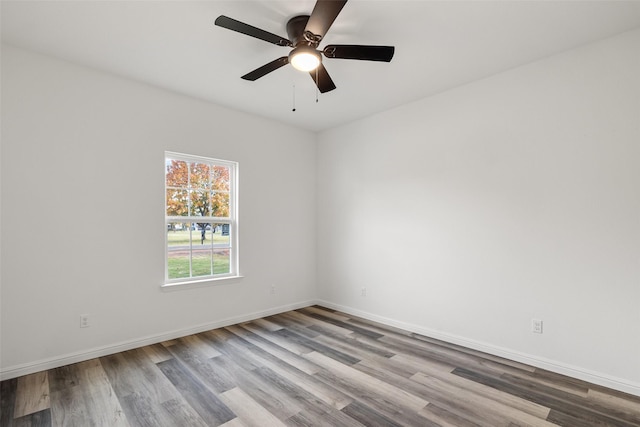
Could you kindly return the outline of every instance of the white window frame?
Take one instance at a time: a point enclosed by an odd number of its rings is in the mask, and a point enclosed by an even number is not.
[[[164,208],[165,226],[165,254],[164,271],[165,279],[163,287],[170,287],[193,284],[202,284],[241,277],[239,273],[238,220],[238,174],[239,166],[237,162],[186,154],[169,151],[165,151],[164,162],[165,174]],[[167,216],[167,194],[166,167],[168,160],[177,160],[189,163],[193,162],[215,166],[229,167],[229,217],[177,216]],[[169,279],[169,238],[168,228],[170,224],[177,222],[229,224],[230,235],[229,248],[230,255],[229,272],[202,276],[195,276]],[[191,233],[189,252],[192,254],[194,239]],[[191,254],[189,260],[191,273]],[[189,184],[188,189],[192,190]]]

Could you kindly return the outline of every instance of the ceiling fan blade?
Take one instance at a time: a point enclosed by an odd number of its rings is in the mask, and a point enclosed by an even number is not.
[[[350,59],[376,61],[390,62],[393,57],[395,49],[393,46],[382,46],[360,45],[328,45],[323,49],[323,54],[328,58]]]
[[[236,20],[223,15],[220,15],[215,21],[215,25],[253,37],[262,40],[281,46],[292,46],[292,43],[287,39],[263,30]]]
[[[319,36],[324,37],[327,32],[347,1],[348,0],[318,0],[308,20],[305,30]]]
[[[336,89],[336,87],[334,83],[323,64],[320,64],[316,69],[309,72],[310,75],[316,84],[320,92],[323,93]]]
[[[254,81],[273,71],[274,71],[285,65],[289,62],[287,56],[284,56],[262,66],[252,71],[241,77],[243,79],[251,81]]]

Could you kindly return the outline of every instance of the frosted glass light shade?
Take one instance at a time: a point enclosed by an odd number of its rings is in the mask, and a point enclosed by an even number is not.
[[[297,48],[292,51],[289,57],[289,61],[293,67],[301,71],[307,72],[316,69],[319,65],[321,61],[320,56],[318,52],[311,48],[306,48]]]

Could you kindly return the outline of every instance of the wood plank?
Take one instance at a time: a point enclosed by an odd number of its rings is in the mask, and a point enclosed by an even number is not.
[[[348,336],[353,335],[353,331],[336,325],[320,321],[320,320],[313,318],[314,323],[306,327],[308,328],[326,335],[335,335]]]
[[[50,392],[51,393],[79,385],[77,366],[78,365],[73,364],[48,370],[48,377]]]
[[[386,336],[389,335],[393,335],[412,336],[412,332],[389,325],[380,324],[374,321],[357,316],[352,315],[348,315],[340,312],[334,312],[337,313],[344,314],[347,318],[346,322],[372,330]]]
[[[295,384],[333,408],[340,409],[352,402],[351,398],[345,394],[321,382],[315,380],[312,375],[300,370],[283,360],[257,346],[253,346],[246,349],[260,359],[262,365]],[[242,339],[246,339],[250,337],[246,333],[247,331],[241,328],[230,327],[229,329],[237,332]],[[252,344],[249,340],[246,344]],[[314,369],[314,374],[318,369]]]
[[[614,411],[606,410],[600,405],[586,400],[569,393],[536,383],[532,383],[508,374],[504,374],[498,378],[494,378],[482,373],[474,372],[460,368],[456,368],[453,373],[471,380],[478,382],[541,405],[548,407],[554,412],[560,412],[580,420],[587,425],[592,424],[631,426],[635,424],[619,418],[619,414]]]
[[[299,327],[305,328],[312,325],[316,323],[315,319],[312,318],[296,311],[292,311],[283,313],[271,316],[267,319],[273,318],[277,320],[283,319],[287,320],[289,325],[295,325]]]
[[[247,370],[236,364],[233,358],[224,355],[217,358],[212,359],[212,363],[215,363],[221,369],[225,369],[234,379],[238,387],[240,388],[253,399],[279,419],[284,420],[299,412],[303,409],[297,402],[291,400],[286,394],[275,388],[258,376],[251,370]]]
[[[455,414],[456,418],[462,419],[467,422],[489,427],[494,427],[500,425],[499,421],[504,419],[498,415],[492,413],[487,416],[483,408],[477,405],[469,405],[467,401],[461,399],[456,395],[454,399],[451,395],[443,394],[441,390],[421,384],[387,370],[378,368],[368,360],[353,366],[354,368],[362,371],[365,373],[382,381],[393,384],[417,396],[421,397],[429,402],[427,408],[431,405],[436,405],[448,413]],[[421,410],[417,412],[427,419],[429,414]],[[439,372],[439,368],[435,368],[435,373]]]
[[[444,406],[449,412],[457,414],[460,417],[466,417],[470,420],[475,420],[479,408],[468,408],[470,406],[466,400],[461,400],[457,395],[455,401],[451,402],[446,399],[442,399],[442,395],[441,390],[434,389],[400,375],[398,375],[384,368],[384,364],[376,364],[369,360],[358,363],[352,367],[372,377],[384,382],[393,384],[414,395],[429,401],[429,405],[436,403]],[[379,411],[386,415],[391,417],[398,422],[410,425],[420,425],[425,424],[425,421],[410,414],[395,412],[393,407],[381,406],[377,406]],[[496,425],[497,416],[492,416],[487,419],[483,425],[491,426]],[[429,419],[429,413],[422,410],[417,411],[417,416]]]
[[[256,329],[252,324],[245,324],[242,328],[236,327],[229,327],[228,329],[255,346],[267,352],[293,367],[307,374],[311,375],[317,372],[316,366],[305,359],[298,354],[287,350],[265,337],[259,334],[260,329]]]
[[[40,411],[23,416],[19,418],[14,419],[12,425],[14,427],[50,427],[52,424],[50,409],[47,409]]]
[[[288,376],[282,376],[267,367],[256,369],[255,374],[261,378],[265,384],[268,384],[273,390],[277,390],[287,396],[288,404],[299,406],[302,411],[307,411],[312,413],[318,411],[325,413],[333,412],[334,407],[325,402],[317,396],[307,391],[297,383],[288,379]]]
[[[551,385],[557,389],[561,389],[580,396],[580,397],[584,397],[588,394],[589,388],[589,384],[584,381],[566,376],[561,374],[552,372],[537,368],[533,368],[532,372],[526,376],[527,379],[535,381],[542,384]],[[516,375],[519,373],[512,371],[508,373],[512,375]]]
[[[538,405],[530,404],[531,409],[526,403],[512,397],[506,401],[499,401],[487,397],[489,390],[488,388],[484,389],[485,393],[480,394],[455,384],[430,376],[420,373],[418,373],[410,378],[439,392],[454,395],[459,399],[464,401],[467,405],[482,408],[488,419],[490,419],[495,423],[513,422],[526,425],[553,426],[553,424],[545,421],[549,411],[548,408],[539,407]],[[538,410],[542,413],[542,417],[525,412],[520,409],[521,405],[533,412]],[[519,408],[510,405],[515,403]]]
[[[282,314],[276,316],[272,316],[267,319],[281,326],[281,329],[285,329],[310,339],[313,339],[319,335],[319,332],[313,330],[293,319]]]
[[[204,358],[210,358],[219,356],[221,353],[214,347],[203,337],[199,335],[190,335],[192,336],[183,337],[178,341],[186,343],[190,347],[192,351],[200,355]]]
[[[169,347],[176,344],[177,340],[178,339],[174,339],[172,340],[168,340],[160,343],[161,345],[165,347]]]
[[[94,425],[120,427],[128,427],[129,424],[107,376],[98,359],[91,359],[91,360],[77,364],[78,370],[78,376],[82,389],[83,396],[88,417]]]
[[[171,359],[172,357],[171,353],[167,351],[166,347],[160,344],[152,344],[154,345],[149,345],[142,348],[142,349],[150,359],[152,363],[159,363]]]
[[[549,408],[543,406],[518,397],[467,379],[454,374],[450,371],[436,364],[423,363],[419,368],[419,373],[423,375],[438,379],[453,386],[469,392],[474,393],[507,405],[513,408],[544,420],[549,415]],[[391,369],[387,368],[384,360],[380,361],[377,366],[372,364],[372,360],[367,360],[357,365],[376,369],[391,371]],[[399,355],[391,359],[394,361],[402,360],[404,355]]]
[[[84,397],[82,386],[78,384],[74,384],[67,387],[59,389],[51,393],[51,413],[53,425],[59,426],[78,427],[88,426],[92,424],[88,409]]]
[[[469,424],[484,427],[492,427],[507,426],[511,424],[511,420],[492,411],[478,404],[472,404],[466,399],[462,399],[457,396],[454,400],[448,395],[443,393],[441,389],[427,384],[420,384],[425,387],[427,396],[430,400],[430,404],[425,409],[432,411],[437,411],[439,407],[441,411],[435,412],[440,414],[444,413],[449,414],[451,420],[451,416],[464,421],[459,424],[461,425]]]
[[[178,397],[179,393],[158,368],[157,364],[153,363],[146,352],[142,349],[136,349],[113,355],[102,357],[100,361],[117,395],[121,399],[131,394],[136,393],[143,396],[148,396],[151,403],[156,409],[160,410],[160,403]]]
[[[115,390],[118,396],[123,397],[135,392],[139,387],[135,382],[135,378],[137,374],[135,371],[136,366],[130,360],[125,353],[118,353],[100,358],[100,362],[109,379],[111,387]]]
[[[29,414],[42,411],[50,408],[48,372],[44,371],[24,376],[18,378],[14,411],[14,418],[19,418]]]
[[[285,424],[253,399],[240,388],[236,387],[221,394],[221,398],[224,403],[235,412],[242,422],[247,426],[266,427],[284,427]]]
[[[386,336],[383,334],[375,331],[370,328],[358,326],[350,322],[346,321],[337,320],[324,314],[320,314],[312,311],[309,315],[310,316],[323,321],[323,322],[331,324],[350,330],[355,333],[375,339],[377,339]]]
[[[603,410],[608,410],[615,411],[616,415],[622,419],[637,423],[640,427],[640,397],[630,395],[612,394],[609,392],[597,389],[589,389],[587,395],[588,405],[595,404]]]
[[[160,369],[182,395],[192,408],[198,413],[205,423],[213,425],[218,425],[235,418],[235,414],[218,398],[216,394],[210,391],[205,385],[177,360],[172,359],[157,364]]]
[[[407,371],[412,372],[412,375],[419,372],[430,374],[439,372],[448,373],[452,372],[455,368],[455,366],[447,364],[427,358],[423,358],[401,353],[399,353],[390,358],[390,361],[404,367]]]
[[[208,426],[204,421],[191,406],[188,405],[184,399],[177,399],[171,399],[162,403],[162,406],[169,415],[174,427],[175,426],[204,427]]]
[[[442,427],[479,427],[479,425],[460,416],[452,413],[431,402],[425,408],[421,409],[419,413],[426,418],[436,423]]]
[[[244,339],[234,335],[233,338],[228,339],[218,347],[221,353],[229,358],[238,366],[247,371],[252,371],[262,366],[263,366],[263,360],[251,351],[256,348]]]
[[[258,327],[254,324],[250,323],[243,326],[246,329],[263,338],[272,344],[276,345],[285,350],[296,355],[300,356],[310,351],[310,349],[279,335],[277,334],[283,329],[281,328],[274,332]]]
[[[389,358],[395,355],[395,353],[389,351],[389,350],[371,346],[361,341],[357,338],[347,337],[336,338],[332,336],[325,335],[321,335],[315,338],[315,341],[336,350],[349,355],[359,361],[370,357],[373,358]]]
[[[149,396],[134,392],[120,398],[119,400],[129,423],[133,427],[171,427],[171,426],[163,415],[154,404]]]
[[[294,381],[289,381],[287,376],[281,376],[269,368],[265,366],[271,360],[271,355],[257,348],[239,337],[235,339],[228,339],[221,350],[237,367],[235,371],[237,375],[236,380],[239,387],[252,393],[255,389],[268,390],[269,398],[259,394],[255,396],[259,401],[276,408],[281,405],[288,409],[291,413],[277,413],[278,419],[285,420],[306,407],[308,401],[313,401],[314,405],[322,407],[323,403],[317,397],[300,387]],[[328,405],[324,410],[331,410]]]
[[[276,332],[275,333],[289,341],[294,342],[309,349],[306,353],[312,352],[311,351],[320,353],[337,361],[349,365],[357,363],[360,359],[351,356],[343,352],[330,347],[311,339],[306,338],[287,329],[283,329]]]
[[[343,364],[320,353],[314,352],[306,355],[306,357],[339,377],[347,380],[356,387],[361,390],[365,390],[375,395],[384,395],[386,399],[399,406],[411,410],[418,411],[429,403],[425,400],[411,394],[402,389],[390,384],[369,376],[349,366]]]
[[[242,327],[246,325],[255,325],[265,330],[272,332],[273,332],[283,328],[281,326],[270,321],[265,319],[256,319],[252,321],[238,325]]]
[[[369,426],[381,425],[391,427],[402,427],[403,425],[395,422],[394,420],[388,418],[371,408],[361,403],[356,401],[343,408],[342,412],[364,425]]]
[[[324,412],[316,408],[304,410],[285,420],[286,424],[290,426],[303,427],[333,427],[337,426],[344,427],[363,427],[363,424],[339,410],[332,410],[328,412]]]
[[[14,417],[14,412],[16,397],[18,378],[14,378],[0,382],[0,426],[10,426]]]
[[[479,357],[465,353],[456,352],[448,348],[435,345],[431,346],[421,341],[417,341],[409,337],[389,336],[385,336],[378,341],[385,343],[395,352],[440,363],[440,364],[466,368],[498,376],[508,373],[516,373],[521,374],[523,372],[509,365],[483,359]]]
[[[198,353],[198,349],[187,345],[185,340],[185,343],[179,343],[170,347],[170,351],[204,383],[212,390],[219,393],[229,390],[235,387],[233,379],[224,371],[216,369],[206,356],[208,354]],[[215,353],[219,356],[222,354],[215,350]]]
[[[253,427],[246,424],[242,422],[243,421],[239,418],[237,417],[219,426],[220,427]]]
[[[385,344],[378,341],[378,340],[352,333],[352,332],[345,329],[344,331],[349,331],[348,335],[341,331],[336,331],[336,329],[342,329],[334,325],[323,323],[318,323],[307,327],[321,334],[316,339],[326,337],[362,350],[385,357],[392,357],[395,353],[388,348]]]
[[[142,349],[138,348],[125,352],[133,364],[138,377],[143,377],[137,380],[137,384],[143,384],[150,389],[144,393],[151,395],[153,402],[163,402],[177,397],[178,393],[172,385],[166,378],[157,366]]]
[[[567,377],[560,375],[551,375],[546,371],[533,369],[533,371],[521,370],[507,370],[504,373],[521,379],[525,381],[551,387],[554,389],[570,393],[580,398],[586,397],[589,391],[587,383],[576,379],[568,382]],[[482,372],[488,372],[492,371],[497,372],[490,367],[489,369],[483,369]]]
[[[310,315],[314,313],[322,316],[327,317],[344,322],[348,321],[350,318],[350,316],[343,313],[340,313],[334,310],[329,310],[331,309],[315,305],[317,306],[311,306],[295,310],[303,314]]]

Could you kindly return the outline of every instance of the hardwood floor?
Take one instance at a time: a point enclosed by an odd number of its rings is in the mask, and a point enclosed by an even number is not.
[[[640,398],[514,362],[388,327],[320,307],[310,307],[277,315],[1,382],[0,426],[226,426],[489,426],[640,426]]]

